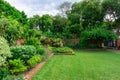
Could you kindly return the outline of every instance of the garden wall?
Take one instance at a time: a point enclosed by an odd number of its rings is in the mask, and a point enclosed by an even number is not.
[[[79,39],[64,39],[63,42],[65,44],[70,43],[75,44],[79,44]]]
[[[116,42],[116,47],[120,47],[120,40],[119,38]]]

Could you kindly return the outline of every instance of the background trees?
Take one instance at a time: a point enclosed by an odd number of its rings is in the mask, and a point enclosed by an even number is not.
[[[4,17],[2,16],[6,17],[10,17],[9,16],[13,18],[14,19],[15,19],[19,22],[23,24],[27,24],[27,17],[25,13],[24,12],[24,11],[21,12],[14,7],[13,8],[10,4],[3,0],[1,0],[0,3],[0,17]]]
[[[66,1],[64,2],[60,5],[59,4],[58,10],[59,10],[62,17],[66,17],[66,14],[68,14],[71,7],[71,2]]]
[[[22,29],[20,28],[27,27],[23,30],[28,31],[30,31],[27,29],[31,29],[36,28],[41,33],[42,30],[42,33],[52,37],[60,37],[64,39],[65,38],[78,38],[80,37],[82,32],[86,30],[86,29],[91,31],[93,29],[97,27],[107,29],[105,30],[110,30],[118,28],[119,30],[120,12],[120,5],[119,7],[120,1],[118,0],[114,1],[114,0],[94,0],[83,0],[79,2],[76,2],[72,4],[71,2],[65,2],[58,6],[58,8],[60,12],[58,15],[52,16],[48,14],[42,15],[43,16],[35,15],[31,18],[27,18],[26,14],[22,11],[23,12],[18,11],[17,9],[13,7],[8,3],[3,0],[1,0],[0,3],[0,14],[1,19],[0,28],[1,31],[0,32],[1,34],[6,31],[6,33],[9,32],[12,34],[12,32],[15,34],[15,31],[18,32],[17,30]],[[16,39],[21,37],[19,37],[15,35],[16,36]],[[12,27],[7,27],[11,25],[12,24]],[[14,21],[15,24],[13,24]],[[24,33],[24,31],[21,32]],[[22,33],[20,32],[19,32],[20,34]],[[19,24],[19,29],[18,27]],[[28,34],[23,34],[26,35]],[[28,33],[27,31],[26,33]],[[12,21],[9,21],[10,20]]]

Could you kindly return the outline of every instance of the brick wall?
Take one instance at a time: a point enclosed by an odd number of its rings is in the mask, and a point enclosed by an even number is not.
[[[120,47],[120,40],[119,38],[116,42],[116,47]]]
[[[79,43],[79,39],[64,39],[63,42],[64,44],[69,43],[78,44]]]

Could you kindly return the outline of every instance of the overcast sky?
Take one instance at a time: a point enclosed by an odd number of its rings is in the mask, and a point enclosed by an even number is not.
[[[64,2],[67,1],[74,3],[74,2],[78,2],[81,0],[4,0],[8,2],[13,6],[16,7],[18,10],[23,11],[29,16],[27,17],[30,17],[36,14],[40,15],[47,14],[56,15],[58,12],[57,7]]]

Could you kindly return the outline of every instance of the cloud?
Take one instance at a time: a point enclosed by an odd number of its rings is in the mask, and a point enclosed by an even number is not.
[[[56,0],[4,0],[8,2],[13,6],[16,7],[18,10],[23,11],[29,16],[27,17],[30,17],[36,14],[40,15],[47,14],[56,15],[58,12],[57,8],[61,3],[65,2],[67,0],[59,0],[60,1]],[[77,2],[81,0],[68,0],[67,1],[72,2]]]

